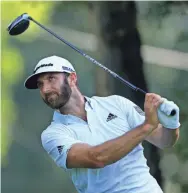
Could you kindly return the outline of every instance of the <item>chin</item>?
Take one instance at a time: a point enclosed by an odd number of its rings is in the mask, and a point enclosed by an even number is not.
[[[53,109],[59,109],[61,107],[58,105],[49,105],[49,107],[51,107]]]
[[[66,105],[69,100],[64,101],[54,100],[50,102],[44,100],[44,101],[50,108],[54,109],[58,109],[62,108]]]
[[[65,103],[61,104],[50,104],[49,106],[53,109],[58,109],[62,108],[67,104]]]
[[[55,109],[59,109],[59,105],[55,103],[48,103],[50,102],[46,103],[50,108]]]

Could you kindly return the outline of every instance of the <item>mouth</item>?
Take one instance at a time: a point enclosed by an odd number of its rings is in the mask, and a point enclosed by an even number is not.
[[[48,102],[53,102],[57,97],[57,95],[56,94],[52,94],[46,97]]]

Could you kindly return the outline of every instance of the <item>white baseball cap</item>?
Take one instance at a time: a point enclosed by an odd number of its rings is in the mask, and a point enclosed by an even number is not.
[[[67,60],[65,59],[54,55],[54,56],[47,57],[40,60],[36,66],[34,70],[32,75],[31,75],[26,79],[24,84],[27,89],[37,89],[37,80],[39,75],[46,72],[65,72],[70,73],[74,72],[76,73],[74,68],[71,63]]]

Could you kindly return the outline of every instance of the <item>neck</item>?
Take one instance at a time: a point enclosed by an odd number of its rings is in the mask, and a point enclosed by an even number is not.
[[[86,121],[87,121],[85,107],[85,101],[84,97],[80,92],[79,90],[76,90],[76,92],[72,93],[70,98],[68,102],[67,102],[65,106],[61,107],[59,110],[61,114],[70,114],[78,117]]]

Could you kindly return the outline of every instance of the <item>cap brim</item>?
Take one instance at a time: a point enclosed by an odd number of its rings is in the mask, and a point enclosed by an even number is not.
[[[65,71],[61,71],[55,70],[54,71],[48,70],[50,71],[40,72],[39,73],[30,75],[25,81],[24,86],[28,89],[36,89],[38,88],[37,84],[37,80],[39,76],[40,75],[45,73],[56,72],[62,73],[65,72],[70,74],[71,73],[77,73],[74,71],[72,72],[64,70]]]
[[[44,73],[45,72],[41,72],[41,73],[34,74],[28,77],[25,81],[24,86],[28,89],[37,89],[38,88],[37,84],[37,80],[39,76],[40,75]]]
[[[42,72],[35,74],[29,76],[25,81],[24,86],[28,89],[38,89],[37,82],[38,77],[42,74],[52,72],[60,72],[58,71],[51,71],[47,72]]]

